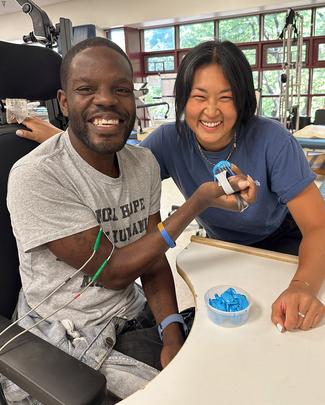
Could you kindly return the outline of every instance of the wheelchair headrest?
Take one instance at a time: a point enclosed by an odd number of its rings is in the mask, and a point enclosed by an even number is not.
[[[61,56],[53,50],[39,46],[14,44],[0,41],[0,55],[1,59],[0,68],[0,99],[11,98],[23,98],[32,101],[43,101],[56,98],[57,90],[61,87],[60,82],[60,74]]]

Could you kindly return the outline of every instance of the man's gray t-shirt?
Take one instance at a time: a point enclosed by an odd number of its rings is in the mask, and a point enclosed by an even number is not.
[[[145,234],[149,216],[159,211],[161,189],[159,167],[151,152],[144,148],[127,145],[117,154],[120,171],[119,178],[111,178],[96,170],[80,157],[71,144],[67,131],[51,138],[16,163],[12,169],[9,177],[7,201],[20,258],[20,270],[24,292],[29,306],[34,307],[59,284],[73,273],[75,269],[56,258],[46,246],[48,242],[66,237],[94,227],[100,222],[104,230],[117,247],[121,247],[137,240]],[[133,283],[126,288],[118,291],[104,288],[99,285],[90,288],[78,299],[49,320],[71,318],[77,328],[99,324],[117,315],[131,319],[142,309],[145,299]],[[91,279],[81,272],[37,309],[40,316],[45,316],[73,298]],[[109,272],[109,262],[105,270]]]

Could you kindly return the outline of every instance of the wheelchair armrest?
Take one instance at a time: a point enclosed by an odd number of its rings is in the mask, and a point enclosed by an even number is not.
[[[49,405],[97,405],[105,403],[107,390],[106,387],[106,378],[100,372],[95,370],[35,335],[29,331],[15,340],[0,352],[0,373],[5,376],[42,403]],[[0,347],[12,337],[24,330],[16,324],[5,335],[0,337]],[[9,320],[0,315],[0,331],[10,324]]]

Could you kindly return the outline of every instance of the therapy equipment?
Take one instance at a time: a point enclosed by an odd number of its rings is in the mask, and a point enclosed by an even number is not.
[[[53,81],[59,78],[59,70],[56,63],[61,63],[60,53],[63,57],[72,46],[72,40],[73,36],[72,29],[72,24],[70,20],[65,18],[60,18],[59,23],[54,26],[46,13],[31,0],[16,0],[22,7],[23,12],[29,14],[32,20],[34,31],[23,37],[24,42],[29,44],[37,42],[50,49],[58,47],[57,61],[53,55],[52,60],[53,66],[39,66],[50,71],[42,76],[51,76]],[[67,120],[60,111],[59,105],[55,93],[45,100],[45,105],[48,112],[49,121],[55,126],[61,129],[65,129],[67,124]],[[6,97],[1,96],[0,98],[23,98],[32,101],[42,100],[42,98],[37,96],[38,91],[33,89],[31,90],[28,85],[28,80],[25,88],[27,89],[25,97],[24,91],[19,89],[17,80],[17,87],[13,86],[10,80],[10,90],[6,85],[1,89],[1,93],[6,93]],[[18,75],[21,76],[21,66],[17,60],[16,65],[12,63],[10,59],[15,58],[14,52],[9,48],[5,49],[8,60],[2,64],[0,70],[0,74],[8,74],[6,69],[8,65],[13,66],[12,77],[17,69]],[[32,63],[33,54],[37,55],[38,51],[26,50],[26,55],[23,59],[24,68],[26,72],[29,72],[29,76],[32,74],[33,62]],[[41,94],[45,94],[47,89],[54,86],[47,81],[43,83],[41,79],[37,86]],[[0,106],[0,124],[7,124],[5,106],[1,101]],[[33,99],[29,98],[30,94],[36,94]],[[53,74],[54,70],[58,74]],[[24,53],[20,50],[20,54]],[[58,79],[59,84],[61,79]]]
[[[219,184],[227,195],[234,194],[234,192],[237,202],[239,212],[242,212],[250,206],[239,194],[234,191],[229,182],[227,178],[231,176],[236,176],[231,167],[231,163],[227,160],[223,160],[218,162],[213,168],[212,170],[214,181],[218,181]]]
[[[23,12],[30,15],[33,25],[33,31],[28,34],[23,36],[23,41],[26,43],[33,43],[37,42],[49,48],[52,48],[58,46],[60,55],[64,56],[71,47],[72,43],[72,25],[70,19],[61,18],[59,23],[54,26],[47,14],[31,0],[16,0],[22,7]]]
[[[279,111],[280,120],[288,129],[299,129],[299,115],[301,87],[301,75],[303,48],[303,16],[292,9],[289,9],[286,19],[286,22],[280,37],[283,41],[282,68],[283,72],[281,75],[281,85]],[[293,45],[296,46],[296,56],[295,61],[292,56],[293,52]]]

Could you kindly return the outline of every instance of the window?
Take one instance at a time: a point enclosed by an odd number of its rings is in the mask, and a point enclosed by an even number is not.
[[[311,110],[310,117],[311,115],[311,120],[314,121],[315,113],[316,110],[324,107],[325,103],[325,94],[322,96],[316,96],[312,97],[311,102]]]
[[[109,39],[116,43],[125,53],[125,37],[124,28],[120,28],[118,29],[114,29],[110,30],[109,37]]]
[[[311,63],[316,67],[325,67],[325,37],[323,36],[321,37],[313,38],[312,43],[311,52],[312,50],[311,57]]]
[[[319,43],[318,50],[318,61],[325,61],[325,43],[321,43],[320,45]]]
[[[313,70],[312,90],[312,94],[314,94],[325,93],[325,68],[316,68],[314,69]]]
[[[209,22],[192,24],[182,25],[179,28],[180,44],[180,48],[190,48],[195,46],[204,41],[210,40],[214,38],[214,22],[213,21]]]
[[[272,46],[268,45],[264,47],[264,64],[267,65],[282,64],[283,60],[283,46]],[[291,48],[291,61],[293,62],[297,61],[297,47],[298,46],[294,45]],[[304,62],[306,61],[307,47],[305,44],[302,47],[302,61]]]
[[[303,18],[303,36],[305,37],[309,37],[311,34],[311,26],[312,10],[310,9],[306,10],[298,10],[298,12]]]
[[[161,75],[152,75],[145,77],[148,84],[147,87],[149,91],[144,100],[145,104],[152,103],[158,103],[165,102],[169,104],[150,107],[149,110],[149,115],[153,125],[155,120],[165,120],[166,113],[168,113],[168,119],[175,119],[175,113],[174,98],[169,96],[169,93],[173,94],[173,88],[176,74],[165,74]]]
[[[263,97],[261,100],[261,110],[260,115],[264,116],[269,117],[275,118],[279,116],[279,97]]]
[[[219,21],[219,40],[228,40],[234,42],[251,42],[259,40],[259,16],[246,16],[244,17],[235,18],[229,19],[224,19]]]
[[[307,114],[307,97],[305,96],[301,96],[299,102],[299,115],[302,116],[306,116]],[[295,105],[297,104],[297,100],[296,97],[293,97],[293,105]]]
[[[268,71],[264,71],[263,73],[262,90],[262,94],[265,95],[279,95],[280,93],[281,84],[280,77],[282,72],[279,70],[272,70]]]
[[[281,91],[281,78],[282,70],[270,70],[263,72],[262,97],[262,109],[261,114],[271,117],[278,117],[279,102],[279,98]],[[307,98],[306,94],[308,94],[309,73],[309,69],[305,68],[301,70],[301,83],[300,90],[301,88],[300,107],[300,115],[307,115]],[[290,94],[296,95],[297,93],[296,88],[289,88]],[[293,79],[293,83],[295,83],[295,78],[293,72],[290,77]],[[293,97],[292,101],[294,105],[296,102],[296,97]]]
[[[301,71],[301,86],[300,88],[301,94],[308,94],[308,90],[309,76],[309,69],[305,68],[302,68]]]
[[[256,48],[241,48],[242,51],[246,57],[249,63],[254,66],[257,65],[257,59],[256,61],[257,52]]]
[[[316,9],[315,28],[315,36],[325,35],[325,7],[321,8]]]
[[[172,55],[163,55],[159,56],[147,56],[145,59],[146,71],[147,73],[154,72],[159,72],[174,71],[175,69],[175,63],[174,56]]]
[[[278,39],[284,28],[286,23],[287,12],[278,12],[280,13],[268,14],[264,15],[264,27],[263,40],[273,40]],[[311,8],[306,10],[296,10],[299,15],[303,17],[303,36],[308,38],[311,34],[311,16],[312,18]],[[296,25],[297,23],[298,27],[301,20],[297,18]]]
[[[283,30],[285,23],[286,16],[286,12],[279,12],[281,13],[267,14],[264,17],[264,28],[263,39],[266,40],[270,40],[279,39],[279,37]]]
[[[255,89],[259,89],[259,72],[257,71],[253,71],[252,74],[253,75],[254,87]]]
[[[146,77],[147,86],[148,90],[149,90],[147,95],[145,97],[145,103],[152,103],[157,101],[157,99],[161,99],[162,96],[161,91],[161,77],[158,75],[153,75]]]
[[[144,52],[152,51],[169,50],[175,49],[175,38],[174,27],[165,27],[161,28],[150,29],[144,30]]]
[[[279,117],[279,97],[281,89],[281,84],[280,80],[281,72],[280,70],[272,70],[270,71],[264,71],[262,77],[262,88],[261,111],[261,115],[269,117]]]
[[[288,9],[284,7],[281,11],[270,11],[256,15],[240,15],[217,18],[213,21],[200,21],[178,24],[173,27],[159,27],[143,30],[142,41],[142,49],[146,49],[143,55],[143,76],[150,76],[157,73],[166,74],[175,73],[185,55],[192,47],[217,35],[220,40],[229,40],[238,44],[251,66],[255,90],[260,90],[260,106],[259,113],[272,117],[279,117],[279,100],[281,89],[281,79],[283,59],[283,42],[279,37],[285,27]],[[316,109],[324,105],[325,99],[325,2],[315,5],[316,1],[301,9],[295,6],[294,11],[298,14],[295,20],[296,25],[300,24],[303,16],[303,36],[302,61],[300,95],[300,115],[313,114]],[[298,90],[296,86],[295,70],[291,68],[290,73],[291,88],[289,83],[290,97],[289,101],[295,103]],[[297,59],[297,43],[294,39],[291,44],[291,59],[293,66]]]

